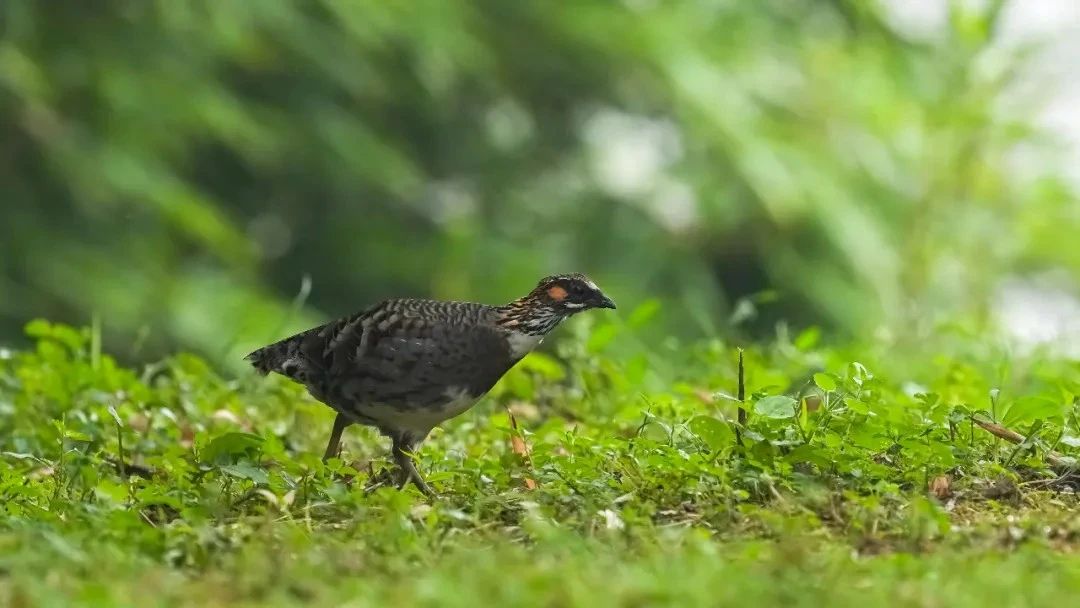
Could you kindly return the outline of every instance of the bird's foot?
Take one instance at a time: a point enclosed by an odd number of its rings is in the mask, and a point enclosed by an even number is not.
[[[405,474],[401,475],[398,484],[398,489],[403,490],[410,482],[414,484],[419,491],[429,498],[436,498],[437,495],[426,482],[414,467],[409,471],[404,472]]]
[[[412,482],[419,491],[429,498],[436,498],[437,495],[415,469],[412,473],[399,466],[393,469],[384,469],[377,472],[372,470],[364,489],[367,494],[383,487],[394,487],[402,491]]]
[[[403,490],[409,483],[413,483],[423,494],[429,498],[433,498],[437,495],[426,482],[416,468],[414,461],[405,451],[400,451],[395,454],[395,461],[397,465],[396,485],[399,490]]]

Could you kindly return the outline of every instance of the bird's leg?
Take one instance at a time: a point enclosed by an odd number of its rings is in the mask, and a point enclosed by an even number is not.
[[[410,454],[422,440],[404,433],[397,433],[392,436],[393,443],[392,452],[394,460],[399,468],[399,489],[403,489],[409,482],[414,483],[419,490],[428,497],[433,497],[435,494],[417,470]]]
[[[330,459],[336,457],[340,454],[340,444],[341,436],[345,428],[349,426],[351,422],[344,414],[338,413],[334,421],[332,432],[325,452],[323,458],[323,463]]]

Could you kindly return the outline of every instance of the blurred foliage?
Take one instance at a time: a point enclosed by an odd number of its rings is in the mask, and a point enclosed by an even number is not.
[[[917,41],[892,27],[878,3],[862,0],[619,2],[596,0],[568,3],[442,0],[419,2],[113,0],[96,3],[7,0],[0,5],[0,172],[4,220],[0,225],[0,338],[14,339],[26,319],[37,316],[86,322],[96,312],[122,356],[145,356],[181,345],[230,361],[243,349],[391,294],[508,301],[549,271],[585,271],[623,303],[653,297],[668,302],[666,331],[724,332],[754,316],[738,299],[767,304],[759,329],[780,317],[859,333],[885,323],[899,328],[934,311],[983,319],[999,279],[1012,269],[1080,268],[1080,252],[1069,240],[1080,225],[1074,197],[1049,166],[1033,179],[1019,179],[1008,164],[1019,145],[1042,145],[1026,123],[1002,112],[1000,100],[1024,65],[1024,55],[992,45],[1003,3],[955,2],[941,38]]]

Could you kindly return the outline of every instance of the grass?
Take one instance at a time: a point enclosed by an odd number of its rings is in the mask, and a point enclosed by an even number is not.
[[[933,342],[878,342],[842,349],[821,346],[816,330],[745,349],[745,425],[739,424],[737,348],[715,341],[629,349],[648,309],[608,326],[572,325],[556,355],[534,353],[506,377],[484,403],[435,433],[419,454],[419,467],[442,496],[429,502],[413,489],[365,488],[386,462],[383,441],[370,431],[349,429],[344,461],[319,462],[332,414],[285,380],[219,374],[200,358],[183,354],[137,369],[122,367],[98,348],[94,332],[36,321],[27,328],[37,347],[24,352],[0,351],[0,606],[463,605],[854,605],[947,606],[1066,603],[1080,590],[1080,559],[1072,554],[1080,535],[1070,469],[1076,446],[1080,364],[1044,354],[1014,354],[956,329],[936,331]],[[982,430],[993,421],[1022,434],[1019,445]]]

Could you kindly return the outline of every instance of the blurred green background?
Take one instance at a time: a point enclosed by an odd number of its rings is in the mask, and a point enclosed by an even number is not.
[[[945,21],[933,37],[919,37],[896,26],[884,2],[852,0],[592,0],[562,3],[496,0],[368,1],[114,0],[94,3],[3,0],[0,11],[0,342],[17,343],[23,324],[34,316],[82,324],[100,318],[109,347],[122,357],[141,358],[185,348],[231,363],[247,349],[394,294],[504,302],[525,292],[545,273],[586,271],[627,310],[653,297],[665,304],[655,331],[683,335],[771,332],[780,318],[800,327],[818,323],[837,336],[889,330],[898,333],[943,317],[992,322],[1003,283],[1049,272],[1074,280],[1080,273],[1080,216],[1076,196],[1057,165],[1054,139],[1032,127],[1040,90],[1017,96],[1016,87],[1037,47],[996,43],[1006,2],[941,2]]]

